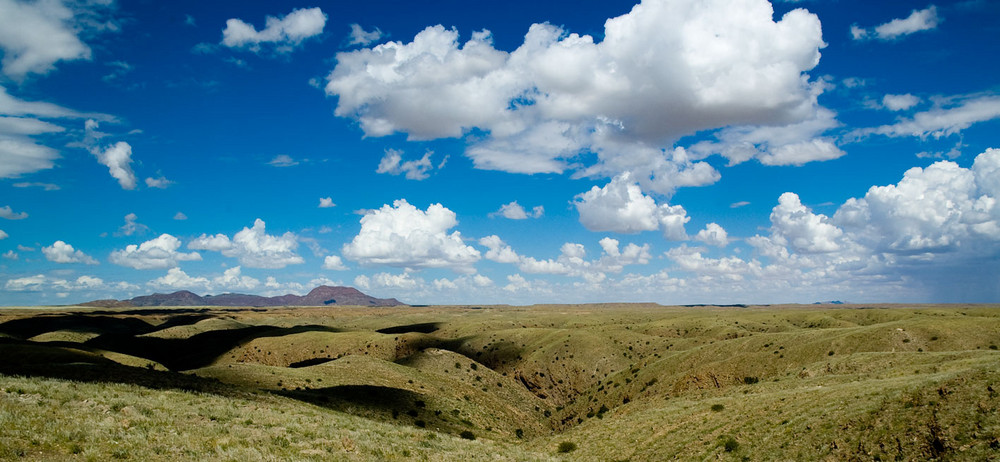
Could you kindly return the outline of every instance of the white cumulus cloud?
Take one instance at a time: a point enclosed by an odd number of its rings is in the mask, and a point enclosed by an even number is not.
[[[540,218],[544,213],[544,206],[535,206],[529,214],[517,201],[512,201],[512,202],[502,205],[499,210],[490,214],[490,216],[502,216],[507,219],[520,220],[531,218]]]
[[[242,274],[240,265],[224,270],[223,275],[217,277],[212,280],[214,287],[221,288],[228,290],[252,290],[256,288],[261,284],[259,280]]]
[[[423,279],[411,277],[410,273],[393,274],[382,272],[371,276],[361,275],[357,276],[354,281],[356,286],[366,290],[371,289],[413,289],[423,285]]]
[[[391,206],[387,204],[377,210],[367,212],[361,220],[361,230],[350,243],[344,245],[342,254],[347,258],[365,265],[383,265],[406,268],[448,268],[461,272],[472,272],[472,265],[480,259],[480,252],[464,243],[459,231],[447,232],[458,224],[455,213],[440,204],[432,204],[424,211],[416,208],[403,199],[394,201]]]
[[[906,94],[887,94],[883,96],[882,106],[892,111],[903,111],[912,108],[921,102],[921,98],[908,93]]]
[[[321,208],[331,208],[336,206],[337,205],[333,202],[331,197],[326,197],[324,198],[320,198],[318,207]]]
[[[252,228],[245,227],[231,238],[223,234],[208,236],[204,234],[188,243],[188,249],[219,251],[226,257],[238,258],[241,265],[253,268],[262,268],[279,269],[294,264],[302,264],[304,260],[296,251],[298,244],[298,238],[293,232],[287,232],[280,236],[266,234],[266,223],[260,219],[256,219]]]
[[[614,177],[605,187],[594,186],[590,191],[577,195],[574,204],[580,215],[580,222],[590,231],[609,231],[623,233],[635,233],[661,229],[665,238],[671,240],[682,240],[686,238],[685,225],[690,219],[681,205],[657,205],[653,197],[643,194],[638,184],[632,180],[630,174],[626,173]]]
[[[875,27],[876,35],[881,39],[894,39],[898,37],[922,31],[935,29],[939,23],[940,19],[937,14],[937,8],[933,5],[921,10],[913,10],[908,17],[900,19],[894,19],[887,23]]]
[[[432,151],[427,151],[420,160],[415,160],[403,161],[402,158],[403,151],[392,149],[386,149],[383,156],[376,170],[376,173],[395,175],[405,174],[405,178],[412,180],[423,180],[429,177],[428,171],[432,170],[434,167],[431,161]]]
[[[187,289],[188,290],[208,290],[212,284],[207,278],[190,276],[178,267],[174,267],[169,269],[166,275],[152,280],[147,283],[148,286],[158,289],[173,290]]]
[[[343,262],[340,256],[332,255],[325,257],[323,267],[325,269],[339,271],[347,270],[348,269]]]
[[[108,167],[110,175],[117,180],[123,189],[132,190],[136,188],[136,177],[131,167],[132,159],[132,147],[126,142],[118,142],[102,151],[94,149],[94,154],[100,163]]]
[[[27,218],[28,214],[25,212],[14,212],[10,206],[4,206],[0,208],[0,218],[11,220],[19,220]]]
[[[94,265],[98,264],[97,260],[81,251],[73,248],[73,246],[61,240],[57,240],[52,245],[41,249],[47,260],[58,263],[82,263]]]
[[[645,189],[655,180],[674,185],[712,182],[718,175],[706,164],[689,173],[687,164],[674,165],[672,144],[686,134],[732,126],[784,127],[816,119],[820,108],[815,100],[824,87],[804,74],[818,64],[823,43],[819,18],[803,9],[792,10],[775,22],[771,4],[764,0],[645,0],[626,14],[606,21],[603,42],[548,24],[532,24],[519,47],[510,53],[494,48],[490,31],[476,32],[463,44],[456,30],[434,25],[423,30],[409,42],[391,41],[374,47],[339,53],[326,87],[327,95],[339,97],[335,115],[357,119],[367,136],[384,136],[402,131],[412,139],[462,137],[475,131],[466,152],[478,168],[524,173],[561,172],[570,168],[610,177],[629,170]],[[597,154],[597,162],[589,166],[570,161],[586,150]],[[616,149],[628,143],[650,152],[640,159]],[[826,144],[811,156],[823,159],[839,155]]]
[[[349,35],[348,45],[350,46],[359,45],[366,46],[376,42],[383,37],[383,33],[378,27],[370,31],[365,31],[358,23],[352,23],[350,26],[351,31]]]
[[[265,29],[258,31],[254,26],[236,18],[227,20],[223,35],[222,45],[232,48],[246,48],[255,52],[260,51],[262,44],[273,45],[276,52],[281,53],[289,52],[306,39],[321,34],[327,20],[327,16],[319,7],[304,9],[295,9],[284,17],[267,16],[265,20]]]
[[[110,256],[110,261],[116,264],[137,269],[160,269],[177,267],[180,261],[194,261],[201,260],[201,255],[196,252],[185,253],[176,251],[181,247],[181,241],[170,234],[161,234],[160,236],[137,245],[132,244],[123,249],[113,251]]]
[[[724,228],[716,223],[708,223],[705,228],[699,231],[695,237],[695,239],[709,245],[720,247],[724,247],[728,245],[729,241],[728,235]]]

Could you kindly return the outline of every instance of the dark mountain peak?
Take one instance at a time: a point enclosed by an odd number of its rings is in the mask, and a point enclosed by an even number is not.
[[[369,296],[354,288],[338,286],[318,286],[304,296],[290,294],[276,297],[267,297],[234,293],[200,296],[189,291],[183,290],[167,294],[155,293],[151,295],[140,296],[127,300],[100,300],[89,302],[82,305],[111,307],[132,306],[140,307],[151,306],[313,306],[342,305],[369,306],[396,306],[404,304],[395,299],[380,299]]]

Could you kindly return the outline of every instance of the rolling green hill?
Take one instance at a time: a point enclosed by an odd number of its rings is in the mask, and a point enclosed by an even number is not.
[[[194,459],[243,460],[294,459],[377,460],[664,460],[668,459],[779,460],[986,460],[1000,458],[1000,308],[992,306],[872,306],[672,307],[629,304],[512,307],[356,307],[113,309],[0,310],[0,428],[0,457],[43,459]]]

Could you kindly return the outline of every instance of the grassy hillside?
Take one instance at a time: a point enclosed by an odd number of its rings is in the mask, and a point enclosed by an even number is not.
[[[987,460],[1000,458],[1000,308],[989,306],[882,306],[672,307],[606,304],[517,307],[276,308],[272,309],[231,308],[0,310],[0,427],[17,429],[0,432],[0,457],[176,459],[339,459],[602,460],[725,459]]]

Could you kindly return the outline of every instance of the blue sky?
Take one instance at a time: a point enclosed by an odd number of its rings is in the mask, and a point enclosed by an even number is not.
[[[208,293],[301,294],[320,284],[340,284],[411,303],[550,303],[649,301],[662,303],[917,302],[1000,302],[1000,63],[1000,5],[992,1],[920,2],[713,0],[526,2],[151,2],[0,0],[0,305],[62,304],[180,290]]]

